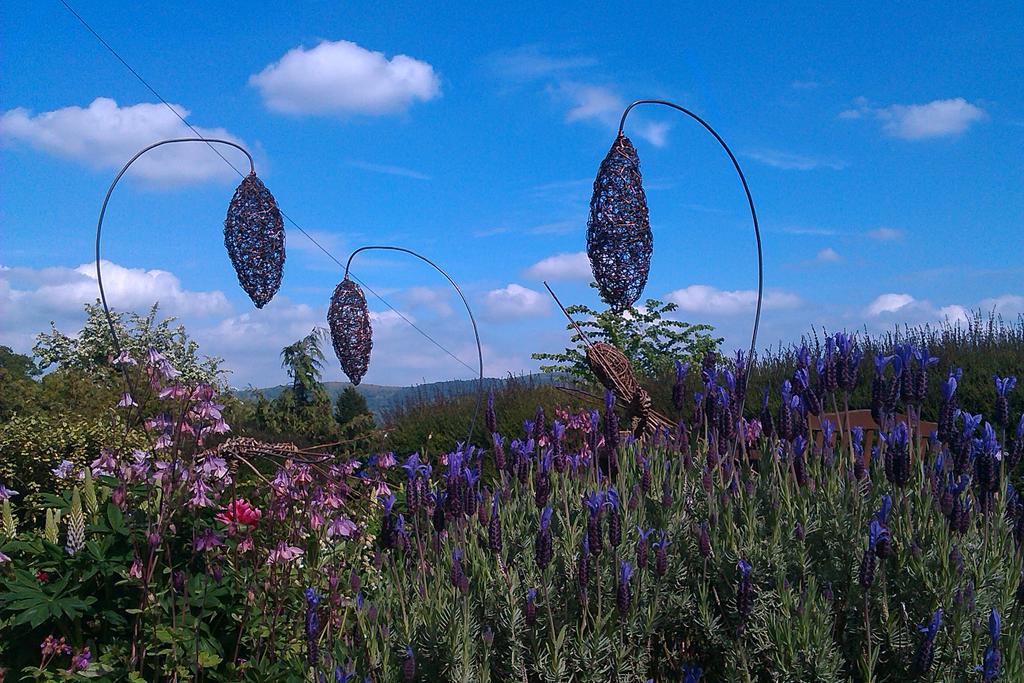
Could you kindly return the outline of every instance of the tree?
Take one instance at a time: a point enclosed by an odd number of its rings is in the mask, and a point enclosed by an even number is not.
[[[31,409],[37,400],[39,387],[35,379],[41,372],[31,357],[16,353],[10,347],[0,346],[0,418],[5,420],[14,415]]]
[[[326,334],[325,328],[314,328],[307,336],[282,349],[281,355],[283,367],[287,369],[289,375],[292,379],[292,397],[297,406],[303,407],[321,403],[325,400],[330,403],[329,397],[322,383],[322,371],[325,358],[320,345]]]
[[[220,369],[221,359],[199,354],[197,342],[190,338],[183,325],[175,325],[177,317],[158,318],[158,304],[154,304],[146,315],[111,311],[114,327],[122,347],[138,358],[152,348],[162,353],[181,374],[182,381],[189,383],[208,383],[224,389],[224,371]],[[69,336],[60,331],[51,322],[51,332],[39,334],[33,350],[39,360],[39,367],[44,370],[52,367],[82,371],[95,379],[108,378],[113,370],[111,362],[115,354],[115,348],[101,303],[85,304],[86,322],[77,336]]]
[[[370,414],[369,408],[365,398],[359,392],[354,386],[348,385],[338,396],[335,403],[334,416],[335,420],[339,425],[344,426],[358,416]]]
[[[646,379],[654,379],[670,371],[675,360],[700,360],[707,352],[716,352],[723,340],[708,334],[714,330],[712,325],[687,323],[670,317],[678,308],[675,304],[648,298],[641,308],[631,307],[621,312],[610,310],[598,311],[581,304],[569,306],[566,310],[592,342],[606,342],[620,349],[631,362],[637,374]],[[586,363],[586,342],[574,325],[568,324],[567,329],[572,332],[570,342],[574,344],[561,353],[533,353],[532,358],[553,363],[541,366],[541,371],[566,374],[588,383],[595,383],[596,379]]]

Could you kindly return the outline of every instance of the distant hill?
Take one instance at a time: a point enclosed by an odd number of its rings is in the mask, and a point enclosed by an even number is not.
[[[448,397],[476,392],[478,380],[450,380],[403,387],[382,385],[360,384],[356,389],[366,399],[368,406],[376,418],[380,419],[392,408],[397,406],[433,400],[439,397]],[[234,395],[243,400],[256,400],[257,392],[262,392],[266,398],[272,400],[280,395],[290,385],[278,385],[273,387],[234,390]],[[517,376],[514,380],[545,384],[554,383],[557,378],[547,373],[536,373],[531,375]],[[328,382],[323,383],[333,402],[350,383],[346,382]],[[502,387],[508,380],[501,378],[484,378],[485,390]]]

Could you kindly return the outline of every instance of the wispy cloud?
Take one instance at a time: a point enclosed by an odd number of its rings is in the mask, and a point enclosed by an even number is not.
[[[896,228],[884,226],[870,231],[866,234],[870,239],[882,242],[901,241],[905,236],[904,231]]]
[[[432,177],[419,171],[399,166],[382,164],[355,160],[350,160],[347,165],[357,168],[377,173],[414,179],[427,181],[432,180]]]
[[[616,128],[627,102],[613,86],[569,81],[564,81],[555,86],[549,87],[548,91],[554,98],[567,105],[566,121],[570,123],[585,121],[597,123],[609,128]],[[631,118],[630,128],[638,136],[656,146],[664,146],[667,141],[667,134],[671,127],[669,123],[648,121],[640,117]]]
[[[960,97],[933,101],[921,104],[896,104],[880,107],[872,105],[866,98],[861,97],[854,100],[854,107],[839,113],[840,118],[847,119],[871,118],[880,121],[885,132],[894,137],[909,140],[915,140],[958,135],[966,131],[970,126],[987,118],[986,112],[980,107]]]
[[[795,80],[791,82],[790,87],[794,90],[808,90],[817,89],[821,85],[818,81],[812,80]]]
[[[581,55],[555,54],[540,45],[532,44],[508,50],[496,52],[485,58],[485,62],[501,77],[519,80],[533,80],[538,78],[555,76],[597,65],[599,60],[589,56]]]
[[[776,228],[775,231],[786,234],[795,235],[820,236],[834,236],[839,234],[839,231],[835,229],[810,226],[783,226],[785,227]]]
[[[839,253],[831,247],[828,247],[821,250],[816,254],[815,261],[819,263],[833,263],[841,261],[842,259]]]
[[[833,159],[817,157],[769,149],[759,149],[747,153],[746,156],[766,165],[783,170],[796,170],[805,171],[823,168],[834,170],[841,170],[847,167],[845,162]]]

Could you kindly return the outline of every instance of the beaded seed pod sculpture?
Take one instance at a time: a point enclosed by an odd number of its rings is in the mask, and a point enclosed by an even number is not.
[[[282,217],[275,199],[254,171],[244,178],[237,188],[230,203],[224,225],[224,237],[225,245],[241,286],[251,299],[257,308],[261,308],[273,298],[281,284],[285,254],[285,236]]]
[[[642,182],[637,153],[629,138],[620,133],[602,162],[595,180],[587,232],[587,252],[601,297],[613,310],[620,311],[630,307],[640,297],[647,282],[653,245],[647,204]]]
[[[332,296],[328,313],[328,321],[334,350],[346,375],[354,385],[358,385],[368,369],[372,344],[372,332],[367,304],[362,289],[354,282],[346,276],[337,286]]]

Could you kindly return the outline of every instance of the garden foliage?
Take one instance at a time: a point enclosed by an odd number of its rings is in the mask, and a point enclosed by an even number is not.
[[[228,460],[207,445],[226,425],[211,386],[180,383],[173,366],[158,352],[133,359],[146,381],[121,407],[125,421],[142,420],[149,447],[103,449],[85,470],[63,466],[61,494],[48,497],[45,525],[22,524],[19,494],[4,487],[0,563],[0,658],[16,672],[42,680],[84,675],[122,680],[189,679],[451,681],[1021,680],[1024,675],[1021,567],[1024,503],[1014,488],[1024,447],[1024,420],[1008,400],[1021,390],[1009,376],[990,380],[993,409],[984,416],[961,409],[960,370],[939,365],[920,347],[872,358],[870,373],[858,372],[864,349],[852,338],[835,334],[818,357],[801,351],[775,410],[753,395],[745,402],[758,417],[744,420],[736,411],[749,387],[715,356],[679,369],[679,385],[699,384],[697,393],[676,391],[681,427],[645,443],[621,435],[610,396],[602,412],[543,412],[508,431],[489,408],[483,420],[493,442],[486,451],[465,445],[437,457],[380,454],[356,461],[251,463]],[[871,406],[882,427],[879,441],[827,419],[823,434],[810,433],[808,418],[866,384],[873,387]],[[918,424],[931,374],[941,382],[938,433],[921,435]]]

